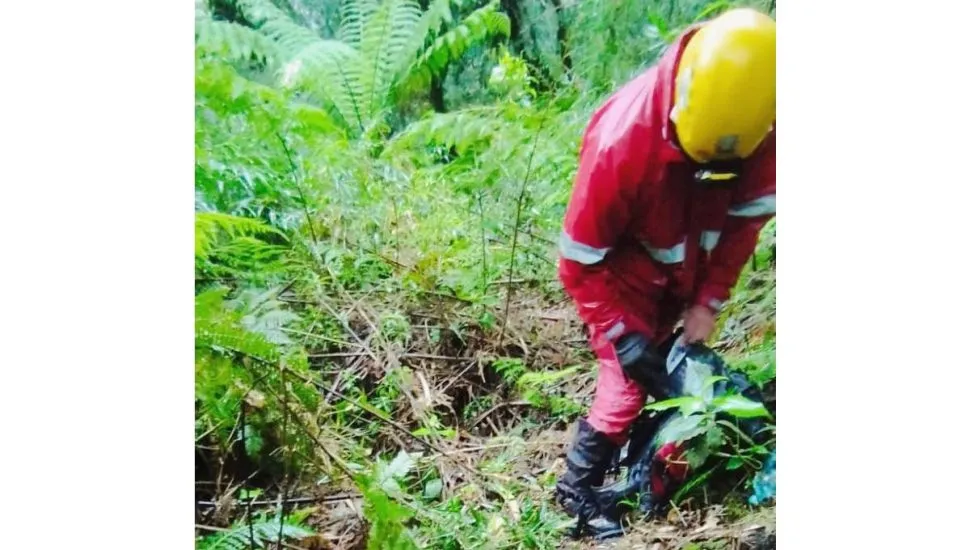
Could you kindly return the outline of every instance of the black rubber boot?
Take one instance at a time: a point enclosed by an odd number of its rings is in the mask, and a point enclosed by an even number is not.
[[[622,528],[618,518],[612,518],[602,513],[594,495],[592,489],[603,484],[605,474],[617,450],[617,445],[604,435],[596,431],[585,419],[580,419],[576,435],[566,458],[567,470],[557,483],[556,489],[558,500],[568,513],[578,518],[577,529],[574,535],[578,537],[588,533],[599,540],[622,535]]]

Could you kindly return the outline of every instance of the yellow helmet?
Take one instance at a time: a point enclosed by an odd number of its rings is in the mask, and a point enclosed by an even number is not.
[[[776,22],[769,16],[751,9],[732,9],[704,24],[689,40],[680,58],[675,81],[674,104],[670,115],[681,149],[696,162],[745,158],[752,154],[771,129],[775,119],[776,91]]]

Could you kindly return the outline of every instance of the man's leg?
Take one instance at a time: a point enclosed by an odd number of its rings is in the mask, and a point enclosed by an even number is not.
[[[626,377],[621,368],[611,344],[600,345],[596,352],[599,359],[599,368],[593,404],[587,417],[579,421],[573,444],[567,454],[567,471],[557,484],[557,492],[562,503],[571,514],[583,516],[587,522],[587,527],[596,538],[605,538],[622,534],[622,529],[616,518],[607,518],[600,514],[590,496],[590,489],[602,485],[605,473],[617,449],[625,442],[629,429],[638,416],[645,400],[644,391],[639,385]]]
[[[603,434],[616,444],[621,445],[625,442],[630,428],[638,416],[645,402],[646,394],[643,388],[624,373],[617,358],[612,346],[606,346],[597,353],[599,357],[599,367],[594,398],[587,419],[592,428]]]

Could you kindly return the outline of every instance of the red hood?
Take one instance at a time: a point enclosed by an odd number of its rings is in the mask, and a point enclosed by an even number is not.
[[[673,106],[676,73],[682,52],[691,36],[699,30],[700,25],[693,25],[684,30],[666,49],[656,65],[656,85],[654,91],[654,99],[652,103],[658,111],[650,114],[657,118],[652,119],[661,124],[661,134],[665,146],[661,151],[661,155],[665,160],[686,162],[688,159],[678,146],[669,116]]]

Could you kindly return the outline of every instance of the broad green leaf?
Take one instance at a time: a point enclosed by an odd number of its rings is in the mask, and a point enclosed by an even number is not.
[[[739,395],[726,395],[714,399],[712,403],[718,412],[725,412],[738,418],[770,417],[770,413],[766,409],[763,404],[751,400]]]
[[[432,479],[425,484],[424,491],[424,497],[430,500],[437,499],[441,495],[443,488],[442,479]]]
[[[712,450],[718,449],[724,443],[724,434],[722,428],[716,425],[712,425],[706,434],[705,440],[708,447]]]
[[[684,397],[673,398],[648,404],[643,408],[646,410],[652,410],[661,411],[676,408],[680,408],[682,414],[687,415],[704,410],[704,403],[702,398],[695,396],[682,396]]]
[[[682,442],[693,438],[705,432],[708,428],[705,422],[706,417],[699,415],[677,417],[668,423],[663,430],[661,436],[663,441],[671,441]]]
[[[720,381],[726,381],[729,379],[724,376],[711,376],[706,380],[704,384],[703,389],[707,389],[715,384]]]
[[[735,470],[739,468],[744,464],[744,460],[737,456],[733,456],[727,461],[726,468],[728,470]]]
[[[386,474],[396,479],[400,479],[406,476],[414,465],[414,460],[408,452],[404,450],[401,450],[387,467],[385,471]]]

